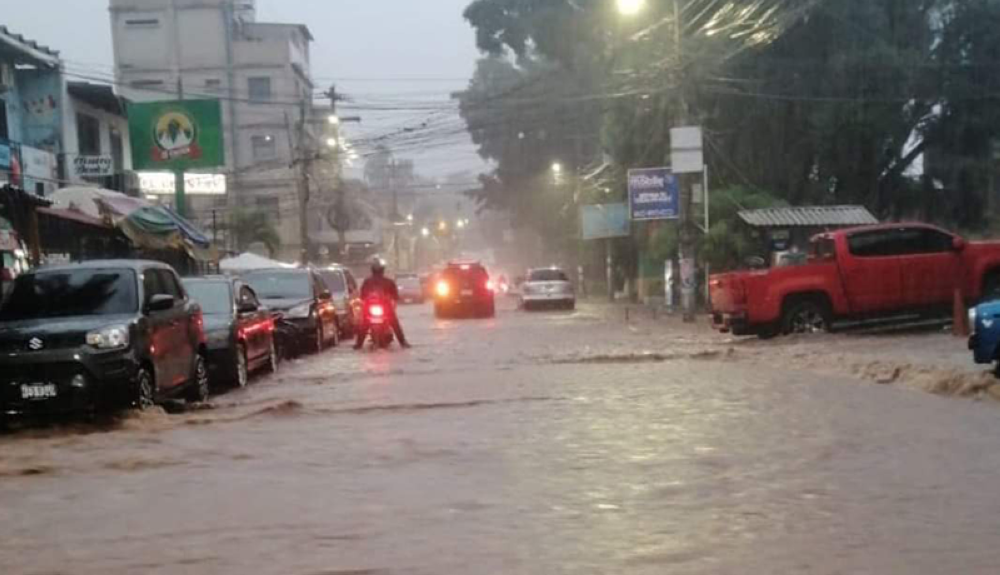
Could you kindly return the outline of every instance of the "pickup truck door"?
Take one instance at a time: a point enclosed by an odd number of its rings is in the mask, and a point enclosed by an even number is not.
[[[903,298],[908,308],[936,307],[949,304],[952,300],[954,289],[962,284],[963,273],[961,255],[953,249],[954,241],[953,236],[937,230],[926,228],[904,228],[898,231],[902,255],[900,256]]]
[[[902,297],[901,278],[901,259],[897,252],[897,229],[876,229],[851,234],[845,238],[845,244],[841,248],[840,264],[841,276],[852,314],[865,316],[882,314],[903,308],[905,304]]]

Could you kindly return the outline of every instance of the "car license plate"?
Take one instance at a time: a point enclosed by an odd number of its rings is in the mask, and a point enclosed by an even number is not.
[[[381,318],[372,318],[371,321],[372,325],[382,325],[385,321]]]
[[[471,289],[461,290],[461,295],[464,297],[468,297],[472,296],[474,292]]]
[[[26,384],[21,386],[22,398],[26,400],[42,400],[54,398],[57,396],[57,388],[55,384]]]

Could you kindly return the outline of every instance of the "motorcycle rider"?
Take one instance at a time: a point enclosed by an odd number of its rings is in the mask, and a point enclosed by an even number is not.
[[[396,305],[399,299],[398,287],[395,282],[385,276],[385,263],[377,257],[372,260],[371,271],[371,276],[363,282],[361,290],[361,298],[363,302],[370,297],[380,297],[389,302],[389,306],[391,319],[390,323],[400,344],[404,348],[411,347],[406,339],[396,311]],[[355,349],[361,349],[368,335],[369,327],[366,313],[363,323],[359,328],[355,345]]]

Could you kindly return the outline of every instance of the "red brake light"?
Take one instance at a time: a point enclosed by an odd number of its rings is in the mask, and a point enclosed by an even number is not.
[[[491,280],[487,280],[486,285],[486,289],[490,291],[495,291],[496,287],[493,281]]]
[[[369,307],[369,312],[372,317],[384,317],[385,311],[382,305],[375,304]]]

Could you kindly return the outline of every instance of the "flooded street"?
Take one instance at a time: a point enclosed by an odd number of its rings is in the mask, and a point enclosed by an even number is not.
[[[414,350],[359,354],[343,348],[285,365],[277,376],[255,380],[249,389],[213,398],[213,409],[177,414],[144,414],[111,426],[27,430],[0,438],[0,573],[96,575],[146,573],[281,574],[716,573],[995,573],[1000,557],[994,538],[1000,504],[995,495],[1000,412],[994,404],[945,399],[894,386],[863,385],[854,380],[760,361],[744,361],[706,332],[652,332],[605,320],[598,309],[586,306],[574,314],[522,314],[507,306],[494,321],[435,321],[429,308],[408,308],[403,316]]]

